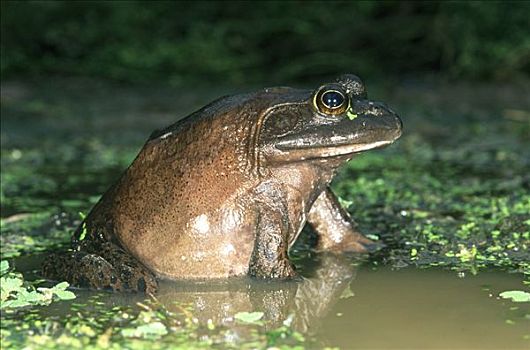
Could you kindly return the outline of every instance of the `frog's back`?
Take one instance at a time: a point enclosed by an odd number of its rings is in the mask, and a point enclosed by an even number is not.
[[[307,97],[307,91],[287,88],[263,89],[254,93],[223,97],[167,128],[154,132],[131,165],[116,184],[106,193],[87,218],[88,231],[106,231],[107,240],[112,239],[158,275],[173,278],[223,277],[246,274],[254,245],[256,213],[255,196],[251,193],[259,185],[259,137],[262,118],[270,108],[292,100],[293,96],[301,99]]]
[[[184,277],[222,277],[246,274],[253,245],[251,222],[253,213],[248,210],[246,195],[256,185],[257,177],[254,166],[255,150],[256,120],[263,107],[257,94],[248,94],[228,97],[220,99],[165,129],[153,133],[135,160],[118,182],[102,199],[89,216],[87,222],[89,229],[97,231],[103,226],[130,253],[159,275],[173,278]]]

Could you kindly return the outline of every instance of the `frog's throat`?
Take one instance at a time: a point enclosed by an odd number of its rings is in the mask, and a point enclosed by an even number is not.
[[[258,115],[256,122],[251,125],[250,130],[249,140],[247,151],[247,171],[248,171],[259,176],[264,176],[265,172],[261,165],[261,152],[259,148],[262,127],[268,118],[268,117],[272,115],[275,110],[281,108],[288,106],[293,106],[302,105],[306,103],[304,100],[299,102],[290,102],[279,104],[264,110],[261,114]]]

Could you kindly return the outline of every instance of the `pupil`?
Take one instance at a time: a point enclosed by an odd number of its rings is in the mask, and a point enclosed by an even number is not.
[[[331,91],[324,93],[322,97],[323,103],[329,108],[335,108],[339,107],[343,104],[344,100],[344,97],[338,92],[334,91]]]

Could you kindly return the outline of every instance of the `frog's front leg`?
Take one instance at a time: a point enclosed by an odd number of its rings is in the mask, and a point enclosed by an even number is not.
[[[288,278],[296,275],[294,268],[288,258],[288,233],[289,225],[288,220],[282,212],[274,205],[263,204],[257,219],[255,243],[249,266],[249,275],[261,278]]]
[[[43,273],[45,277],[55,280],[65,280],[73,285],[80,286],[84,286],[96,289],[111,289],[115,291],[129,291],[151,293],[155,293],[158,287],[155,276],[135,259],[119,247],[111,243],[104,243],[96,253],[84,251],[73,251],[62,255],[54,254],[48,257],[43,264]]]
[[[318,236],[317,250],[326,251],[335,251],[368,252],[367,247],[374,243],[356,230],[356,225],[346,210],[340,204],[338,200],[328,186],[318,197],[311,208],[308,215],[308,222],[316,232]]]

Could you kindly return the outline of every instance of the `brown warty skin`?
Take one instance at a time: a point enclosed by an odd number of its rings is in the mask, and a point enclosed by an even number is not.
[[[355,75],[343,75],[333,83],[323,85],[314,91],[288,88],[268,88],[252,93],[221,98],[165,129],[154,131],[134,161],[117,182],[106,192],[74,234],[71,252],[50,255],[44,263],[43,272],[47,278],[68,281],[75,285],[126,291],[143,291],[153,294],[157,288],[157,278],[182,279],[223,278],[248,274],[260,278],[288,278],[296,275],[287,253],[306,223],[310,224],[318,236],[318,250],[364,252],[371,242],[355,230],[355,225],[328,186],[338,167],[360,152],[388,145],[401,136],[402,123],[398,116],[383,104],[367,100],[363,83]]]

